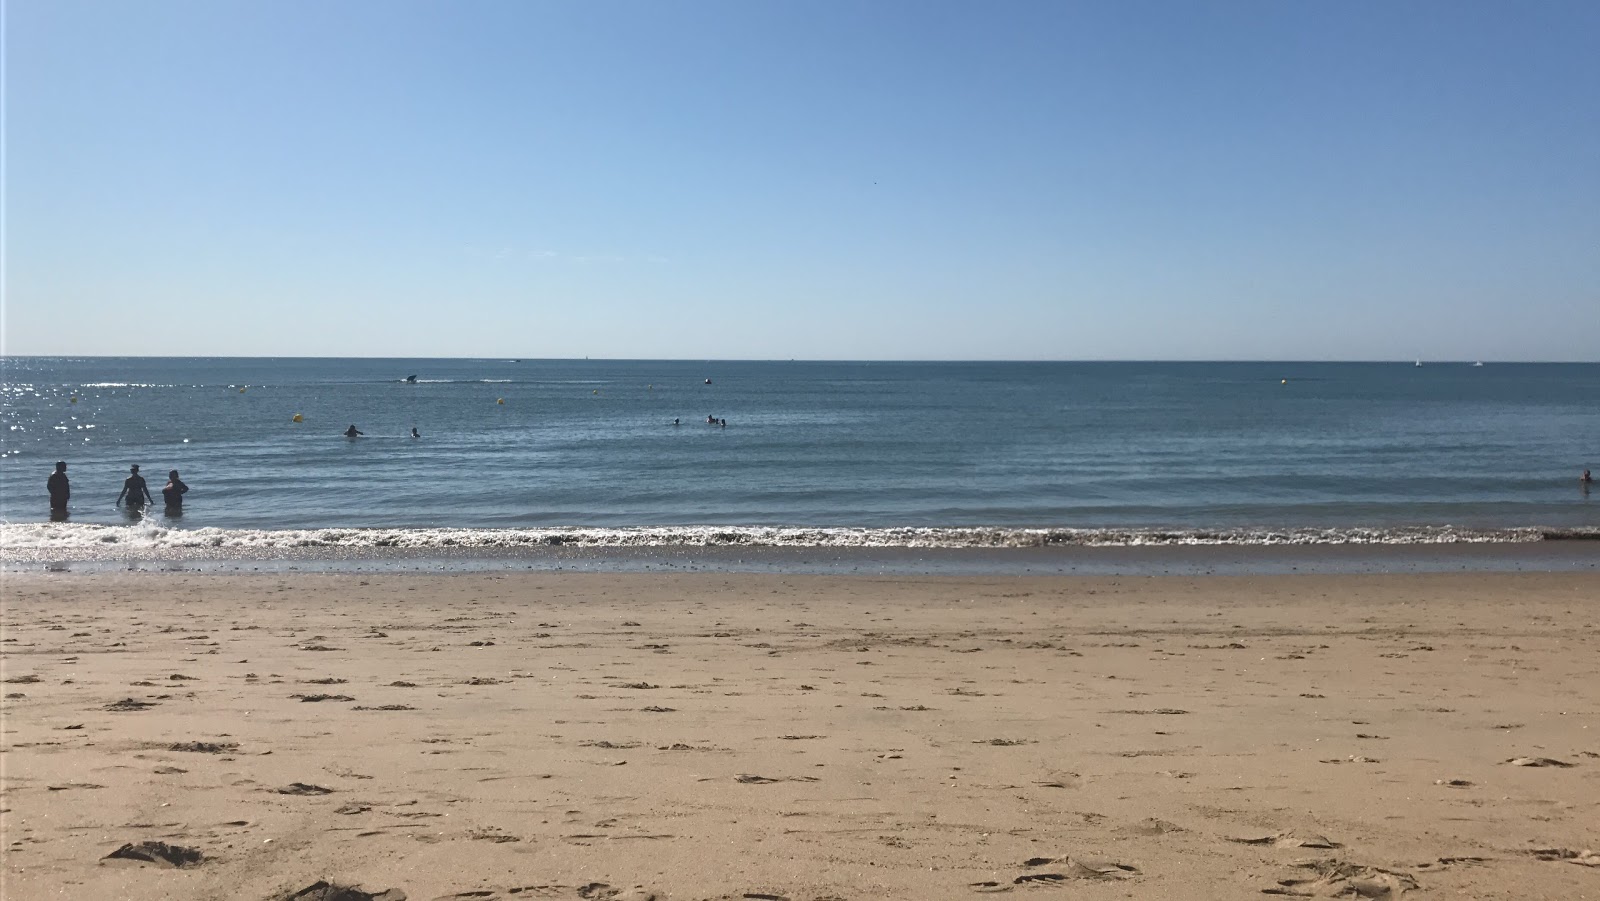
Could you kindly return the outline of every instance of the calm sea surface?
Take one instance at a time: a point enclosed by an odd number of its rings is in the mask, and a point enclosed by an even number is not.
[[[1382,534],[1412,526],[1593,528],[1600,525],[1600,490],[1591,498],[1576,481],[1583,467],[1600,470],[1600,364],[1050,363],[879,363],[297,359],[7,358],[0,397],[0,512],[9,545],[93,535],[93,523],[167,530],[309,530],[356,527],[414,530],[570,527],[956,527],[1132,530],[1367,529]],[[168,469],[179,468],[191,489],[181,520],[130,517],[112,506],[130,463],[139,463],[157,496]],[[58,458],[71,464],[71,526],[35,526],[49,519],[44,481]],[[341,437],[352,423],[368,437]]]

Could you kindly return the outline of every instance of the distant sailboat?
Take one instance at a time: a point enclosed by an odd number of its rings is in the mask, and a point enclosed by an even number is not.
[[[1480,361],[1477,361],[1470,365],[1473,367],[1483,367],[1484,363]]]
[[[1421,367],[1423,365],[1420,359],[1415,362],[1415,366],[1417,367]]]

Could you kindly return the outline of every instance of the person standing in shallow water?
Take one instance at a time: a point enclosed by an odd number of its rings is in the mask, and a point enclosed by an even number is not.
[[[64,461],[55,463],[55,469],[46,482],[50,500],[50,505],[53,516],[65,516],[70,496],[70,485],[67,473],[67,465]]]
[[[135,464],[130,467],[130,475],[126,480],[123,488],[117,499],[116,504],[120,507],[125,497],[127,501],[127,505],[130,510],[141,508],[147,504],[153,504],[153,498],[150,494],[145,480],[139,473],[139,466]]]
[[[183,494],[189,490],[187,485],[181,481],[178,470],[170,470],[169,475],[169,480],[162,490],[166,512],[168,516],[181,515],[183,502]]]

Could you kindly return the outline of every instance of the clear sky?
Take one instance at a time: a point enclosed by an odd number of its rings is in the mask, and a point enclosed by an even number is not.
[[[949,3],[942,0],[633,2],[11,0],[5,1],[6,354],[74,354],[949,359],[1600,359],[1600,3],[1435,0],[1309,3],[1268,0]]]

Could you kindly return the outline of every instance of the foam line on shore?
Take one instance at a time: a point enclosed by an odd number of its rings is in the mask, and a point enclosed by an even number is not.
[[[618,548],[670,547],[969,548],[1380,545],[1419,545],[1535,542],[1549,540],[1600,539],[1600,529],[1470,528],[1449,525],[1371,528],[1126,529],[1116,528],[937,528],[933,527],[835,528],[744,526],[667,526],[615,528],[552,527],[544,528],[335,528],[273,530],[208,528],[179,529],[150,522],[131,525],[60,523],[0,523],[0,551],[21,553],[58,551],[87,556],[142,550],[151,552],[207,550],[221,553],[303,548],[362,549],[509,549],[543,547]]]

